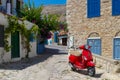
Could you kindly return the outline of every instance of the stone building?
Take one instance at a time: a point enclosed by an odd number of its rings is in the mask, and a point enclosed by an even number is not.
[[[91,47],[92,45],[91,50],[94,55],[95,55],[95,58],[99,64],[100,61],[102,64],[100,65],[104,66],[104,67],[107,66],[109,67],[109,70],[114,70],[110,68],[112,68],[116,62],[119,62],[115,65],[118,65],[119,64],[120,56],[120,0],[67,0],[66,11],[67,20],[69,33],[69,36],[73,36],[74,38],[74,46],[76,46],[84,44],[89,44]]]

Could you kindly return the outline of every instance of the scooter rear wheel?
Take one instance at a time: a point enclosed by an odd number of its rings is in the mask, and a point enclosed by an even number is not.
[[[88,70],[88,75],[90,76],[94,76],[95,74],[95,67],[89,67]]]

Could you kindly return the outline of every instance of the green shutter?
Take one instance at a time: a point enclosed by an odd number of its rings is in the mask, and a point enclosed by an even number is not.
[[[16,58],[20,57],[20,53],[19,42],[19,32],[14,32],[16,33],[12,33],[11,36],[11,56],[12,58]]]

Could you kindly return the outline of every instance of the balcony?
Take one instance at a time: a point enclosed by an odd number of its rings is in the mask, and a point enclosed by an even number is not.
[[[0,12],[5,13],[6,14],[7,10],[6,12],[6,7],[4,6],[0,6]]]
[[[4,13],[5,14],[13,15],[17,15],[16,10],[15,8],[10,9],[12,10],[11,13],[8,13],[6,7],[7,6],[0,6],[0,12]]]

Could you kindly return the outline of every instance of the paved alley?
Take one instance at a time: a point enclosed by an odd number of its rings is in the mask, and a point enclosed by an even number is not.
[[[105,79],[101,79],[102,74],[103,76],[103,71],[98,69],[97,70],[95,77],[91,77],[87,75],[86,70],[78,71],[80,72],[75,72],[71,71],[69,65],[68,66],[68,61],[67,56],[68,58],[67,52],[67,48],[64,46],[52,45],[48,45],[50,46],[46,46],[46,51],[45,53],[33,58],[32,58],[28,60],[24,60],[26,59],[17,62],[11,63],[5,63],[1,65],[0,66],[0,80],[107,80]]]

